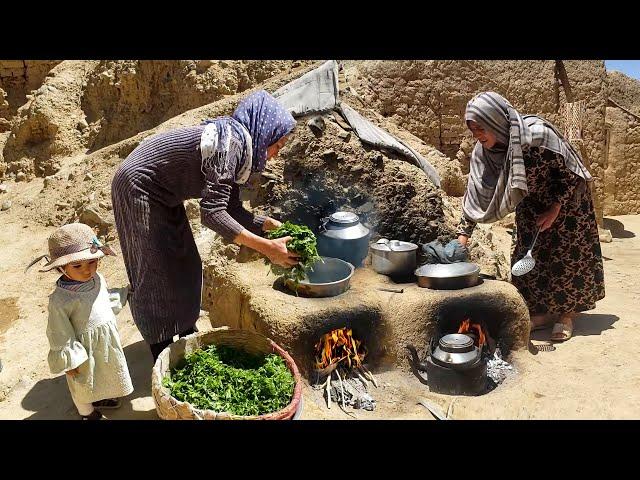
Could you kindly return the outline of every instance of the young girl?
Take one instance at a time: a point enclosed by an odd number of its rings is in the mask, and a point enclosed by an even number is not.
[[[90,227],[81,223],[66,224],[54,232],[48,240],[50,259],[41,271],[48,271],[56,267],[63,275],[56,281],[56,288],[49,298],[49,313],[47,331],[50,347],[48,362],[52,373],[65,372],[71,396],[83,420],[98,420],[103,418],[100,409],[119,407],[121,402],[116,398],[131,394],[133,388],[117,328],[115,315],[112,310],[121,308],[120,302],[111,299],[103,276],[96,271],[99,259],[106,254],[115,255],[110,248],[101,244]],[[45,256],[33,261],[29,267]]]

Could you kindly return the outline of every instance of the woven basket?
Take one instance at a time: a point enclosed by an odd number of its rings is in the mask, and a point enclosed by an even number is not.
[[[152,370],[152,395],[159,417],[166,420],[192,419],[197,420],[288,420],[293,418],[301,401],[302,389],[301,376],[295,363],[289,354],[270,339],[252,331],[232,329],[224,327],[211,331],[195,333],[178,340],[161,352]],[[229,413],[198,409],[189,403],[180,401],[172,397],[168,389],[162,385],[162,380],[177,363],[187,355],[211,344],[224,345],[244,350],[249,353],[255,355],[275,353],[281,356],[292,373],[295,383],[292,401],[284,408],[278,411],[258,416],[242,416]]]

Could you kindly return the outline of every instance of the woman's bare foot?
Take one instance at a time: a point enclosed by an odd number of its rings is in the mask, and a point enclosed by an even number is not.
[[[531,331],[533,331],[542,329],[547,328],[551,326],[552,319],[551,315],[547,314],[534,314],[536,315],[531,315],[530,320],[530,325]]]

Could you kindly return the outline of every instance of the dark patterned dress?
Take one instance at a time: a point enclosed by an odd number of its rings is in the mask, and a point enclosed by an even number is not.
[[[536,263],[535,268],[529,273],[519,277],[512,277],[512,282],[523,296],[531,314],[562,314],[595,309],[595,302],[605,297],[603,264],[598,232],[592,198],[588,189],[584,190],[579,185],[585,182],[566,167],[562,157],[551,151],[540,148],[530,148],[524,157],[529,193],[516,208],[517,241],[512,257],[512,265],[526,255],[537,229],[536,219],[555,202],[561,203],[560,213],[550,228],[539,234],[532,253]],[[459,233],[470,234],[476,225],[463,218],[459,227]]]

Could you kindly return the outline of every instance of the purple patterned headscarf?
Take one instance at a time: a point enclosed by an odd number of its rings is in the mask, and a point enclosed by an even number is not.
[[[266,166],[267,148],[292,131],[296,124],[295,119],[276,99],[264,90],[260,90],[243,99],[238,105],[232,116],[236,120],[242,124],[249,132],[252,139],[253,154],[252,163],[252,171],[262,171]]]

